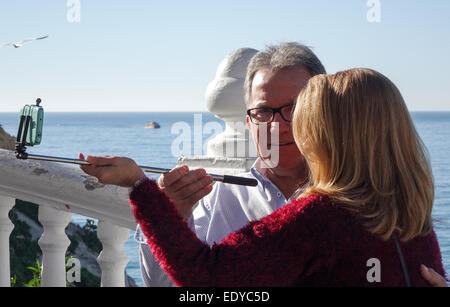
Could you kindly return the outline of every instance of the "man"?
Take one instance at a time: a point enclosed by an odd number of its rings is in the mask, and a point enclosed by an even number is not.
[[[180,212],[201,240],[211,245],[215,242],[220,242],[226,235],[243,227],[250,221],[262,218],[293,200],[300,193],[302,188],[308,181],[308,172],[306,164],[294,141],[291,128],[291,112],[295,100],[301,90],[312,76],[326,73],[320,61],[308,47],[295,43],[285,43],[278,46],[270,46],[266,51],[257,53],[249,63],[245,84],[246,103],[248,111],[246,121],[257,148],[259,158],[256,161],[250,171],[242,176],[258,179],[258,187],[249,187],[217,183],[212,187],[212,178],[202,169],[190,171],[187,166],[178,167],[159,178],[159,185],[174,202]],[[145,237],[138,226],[135,237],[140,244],[140,256],[142,277],[146,286],[170,286],[174,284],[159,266],[146,243]],[[433,285],[445,285],[442,277],[423,267],[423,276]],[[270,152],[278,152],[278,158],[276,162],[270,160],[271,156],[267,156],[261,153],[267,149],[261,144],[259,134],[264,132],[267,139]],[[278,133],[278,142],[271,144],[271,133]],[[198,202],[198,206],[192,211],[193,206]],[[267,130],[260,129],[267,126]]]

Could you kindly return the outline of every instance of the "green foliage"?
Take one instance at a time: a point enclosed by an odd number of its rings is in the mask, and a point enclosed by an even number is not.
[[[77,287],[100,287],[101,283],[101,278],[96,276],[88,271],[87,269],[83,268],[81,270],[81,282],[76,284]]]
[[[31,237],[29,225],[19,220],[14,209],[9,212],[9,218],[15,226],[10,237],[10,261],[11,273],[14,277],[14,286],[21,286],[34,278],[33,272],[27,268],[35,265],[36,259],[42,254],[36,239],[33,241]]]
[[[86,222],[86,223],[83,227],[84,230],[88,231],[92,231],[96,232],[97,230],[97,226],[95,225],[95,221],[91,219],[87,219]]]
[[[10,281],[11,279],[11,287],[15,287],[17,279],[16,280],[16,276],[12,277],[11,277]]]
[[[41,256],[42,252],[38,244],[38,240],[33,240],[30,231],[30,226],[26,223],[19,220],[16,212],[19,211],[31,219],[38,223],[38,205],[20,200],[16,200],[16,205],[9,213],[9,217],[14,226],[13,230],[10,237],[10,247],[11,287],[40,287],[41,270],[42,268],[38,260]],[[68,236],[71,242],[67,254],[73,257],[81,239],[92,251],[98,254],[102,249],[102,245],[97,236],[97,227],[93,220],[87,220],[86,225],[83,226],[81,231],[77,231],[74,235]],[[81,282],[77,282],[67,285],[71,287],[99,287],[101,282],[100,278],[94,275],[84,268],[81,268]],[[68,259],[66,257],[66,264]]]
[[[76,282],[70,283],[66,281],[66,287],[99,287],[101,283],[101,279],[91,273],[87,270],[81,267],[81,282]],[[35,266],[30,266],[26,268],[33,273],[32,279],[27,282],[22,284],[23,287],[40,287],[41,285],[42,271],[42,267],[39,261],[37,259]],[[11,287],[18,287],[17,281],[17,277],[15,276],[11,278]],[[74,257],[65,257],[66,268],[66,272],[72,268],[67,265],[67,262]]]
[[[71,254],[75,254],[75,252],[79,244],[78,240],[77,240],[76,236],[70,235],[68,235],[69,241],[70,239],[70,244],[68,248],[68,252]]]
[[[37,223],[38,223],[38,225],[42,226],[38,219],[38,211],[39,206],[33,203],[20,200],[16,199],[15,206],[14,208],[22,213]]]
[[[88,219],[83,227],[85,231],[81,236],[81,237],[83,241],[92,251],[99,254],[102,249],[103,248],[101,243],[97,236],[97,226],[95,225],[93,220],[89,219]]]
[[[38,260],[36,260],[36,266],[31,266],[27,268],[33,272],[33,278],[28,282],[22,285],[25,287],[40,287],[40,283],[42,274],[42,268]]]

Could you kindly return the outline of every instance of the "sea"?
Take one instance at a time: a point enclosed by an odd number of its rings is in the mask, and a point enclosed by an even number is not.
[[[49,112],[45,113],[42,143],[38,146],[28,148],[28,153],[74,158],[80,153],[95,155],[114,155],[131,157],[140,165],[164,168],[173,168],[177,163],[180,154],[187,155],[206,154],[206,145],[209,140],[225,129],[225,123],[210,112],[108,112],[78,112]],[[446,272],[450,274],[450,112],[410,112],[417,130],[429,152],[435,181],[435,201],[432,214]],[[135,232],[131,229],[129,238],[124,246],[129,259],[126,271],[135,281],[138,286],[144,286],[140,275],[138,246],[133,237]],[[18,113],[0,113],[0,125],[11,135],[17,135]],[[72,222],[83,226],[90,217],[74,214]],[[160,129],[146,129],[145,124],[154,120],[160,124]],[[159,175],[148,175],[156,179]]]

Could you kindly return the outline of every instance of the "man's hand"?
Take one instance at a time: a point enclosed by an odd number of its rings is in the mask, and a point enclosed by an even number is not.
[[[436,272],[431,268],[426,267],[425,265],[421,265],[421,271],[422,277],[423,277],[434,287],[446,287],[448,286],[446,281],[445,278]]]
[[[96,177],[100,183],[109,184],[125,187],[130,187],[138,180],[145,177],[145,174],[133,160],[126,157],[92,156],[88,155],[85,159],[83,154],[79,153],[79,159],[85,160],[92,165],[80,165],[80,168],[87,174]]]
[[[211,192],[213,179],[211,176],[207,175],[204,169],[189,170],[188,166],[183,166],[172,169],[171,171],[160,176],[158,183],[160,187],[169,197],[174,203],[177,209],[184,219],[188,219],[191,215],[193,206],[202,198]]]

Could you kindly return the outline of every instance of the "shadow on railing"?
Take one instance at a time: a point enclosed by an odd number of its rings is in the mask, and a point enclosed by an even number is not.
[[[128,258],[123,247],[129,237],[130,229],[136,229],[136,224],[127,200],[128,196],[126,189],[108,185],[99,184],[95,178],[86,175],[76,166],[69,166],[56,163],[16,159],[13,151],[0,150],[0,286],[10,286],[10,270],[9,239],[13,226],[8,216],[9,211],[13,208],[16,198],[39,205],[39,221],[43,226],[44,232],[38,242],[43,254],[42,261],[43,268],[41,286],[56,286],[65,287],[66,281],[65,254],[70,242],[64,230],[70,222],[74,213],[98,219],[98,237],[104,247],[97,260],[102,271],[101,286],[125,286],[125,267],[128,262]]]

